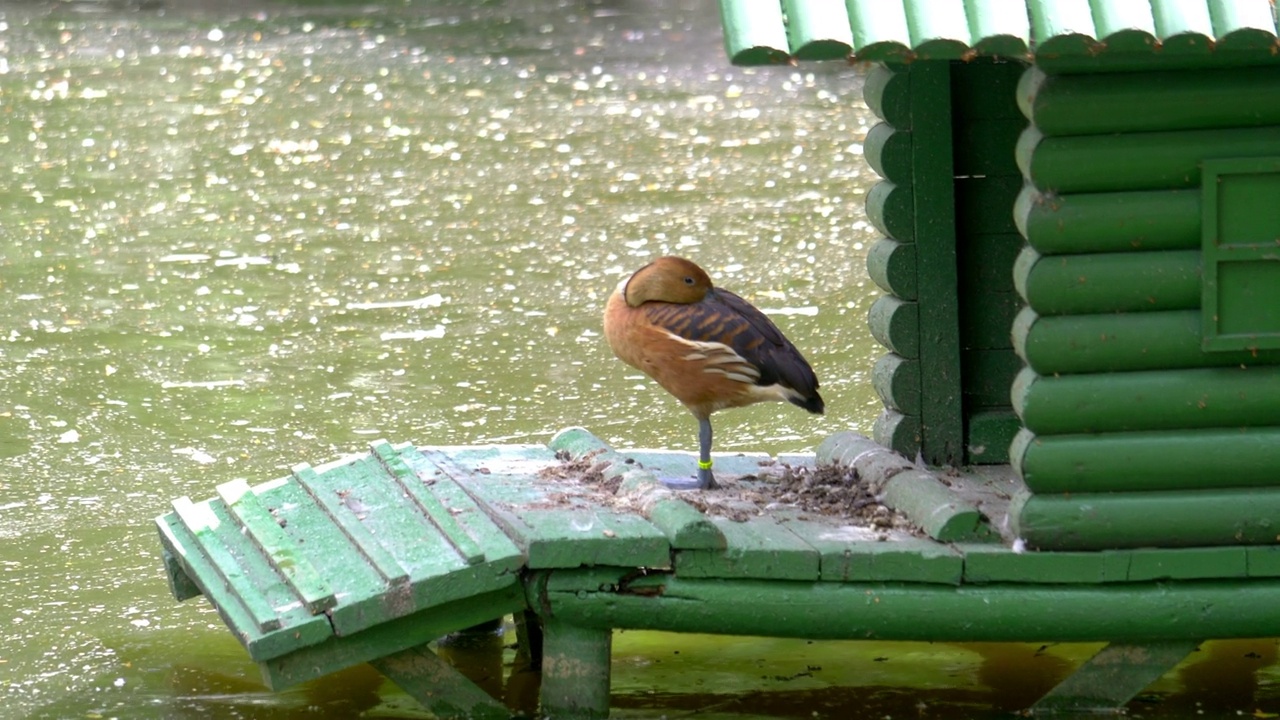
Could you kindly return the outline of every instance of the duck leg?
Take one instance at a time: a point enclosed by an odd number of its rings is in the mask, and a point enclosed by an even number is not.
[[[709,417],[700,417],[699,422],[699,435],[700,451],[697,476],[699,489],[714,489],[718,487],[715,481],[712,471],[711,449],[713,433]]]

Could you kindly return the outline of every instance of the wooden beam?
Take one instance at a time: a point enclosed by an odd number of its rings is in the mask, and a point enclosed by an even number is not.
[[[1120,643],[1109,644],[1043,697],[1030,710],[1035,715],[1118,712],[1136,695],[1179,663],[1199,646],[1199,640],[1175,640],[1166,642]]]

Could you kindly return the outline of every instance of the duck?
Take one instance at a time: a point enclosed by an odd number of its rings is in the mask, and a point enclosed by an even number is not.
[[[735,293],[715,286],[705,270],[689,259],[666,255],[650,262],[619,283],[607,300],[604,315],[604,333],[611,350],[622,361],[646,374],[683,404],[697,420],[699,428],[699,457],[695,488],[708,489],[717,487],[712,469],[711,449],[713,434],[710,416],[716,411],[770,401],[788,402],[820,416],[825,410],[817,376],[808,361],[765,314]],[[681,486],[680,480],[664,480],[668,485]]]

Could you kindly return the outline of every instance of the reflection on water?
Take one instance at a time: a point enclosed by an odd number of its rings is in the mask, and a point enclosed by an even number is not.
[[[757,407],[725,415],[718,447],[801,452],[835,429],[867,429],[877,409],[866,373],[878,351],[862,320],[874,294],[863,268],[864,247],[875,239],[860,210],[872,177],[860,155],[870,116],[860,106],[857,68],[742,70],[725,63],[714,5],[700,0],[274,4],[235,1],[142,10],[128,3],[34,2],[0,5],[0,146],[12,172],[0,195],[0,569],[0,667],[7,713],[37,717],[283,717],[422,716],[419,710],[365,667],[281,693],[266,692],[242,650],[202,600],[178,606],[167,596],[151,519],[180,494],[203,498],[229,479],[269,480],[297,462],[329,460],[379,437],[433,444],[544,441],[560,427],[580,424],[619,446],[692,447],[693,421],[664,392],[611,358],[599,334],[603,300],[618,280],[658,253],[685,253],[772,315],[814,363],[830,405],[825,419]],[[682,712],[800,716],[843,711],[964,717],[985,707],[1015,708],[1085,655],[1058,649],[1026,662],[1035,648],[803,643],[626,633],[618,638],[617,704],[637,716]],[[1274,644],[1212,644],[1182,675],[1192,701],[1251,712],[1246,693],[1261,681],[1262,706],[1274,707]]]

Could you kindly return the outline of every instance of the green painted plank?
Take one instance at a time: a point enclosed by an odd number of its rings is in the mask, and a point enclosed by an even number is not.
[[[985,410],[971,413],[966,417],[966,462],[973,465],[999,465],[1009,463],[1009,447],[1022,425],[1017,416],[1010,410]]]
[[[1017,157],[1024,174],[1039,190],[1065,194],[1192,188],[1201,185],[1201,161],[1207,157],[1262,157],[1280,155],[1280,135],[1271,128],[1237,128],[1059,137],[1046,137],[1033,126],[1024,133],[1017,150]]]
[[[964,5],[960,2],[945,2],[908,0],[904,3],[912,39],[912,47],[920,59],[960,59],[966,56],[971,39]]]
[[[1027,446],[1018,463],[1019,471],[1028,488],[1037,493],[1090,493],[1237,488],[1252,487],[1265,488],[1279,485],[1276,468],[1280,467],[1280,426],[1236,428],[1126,432],[1051,436],[1039,436]]]
[[[237,479],[216,487],[217,493],[245,533],[257,543],[269,562],[293,589],[313,614],[323,612],[336,604],[335,592],[311,563],[304,552],[280,527],[244,479]]]
[[[911,58],[912,39],[905,11],[901,4],[855,2],[848,5],[855,51],[860,59],[876,62],[900,62]]]
[[[1048,585],[1063,584],[1094,584],[1127,581],[1132,551],[1076,552],[1015,552],[1002,545],[980,544],[961,544],[956,549],[964,555],[964,583],[1015,583]]]
[[[1139,549],[1131,551],[1131,560],[1129,570],[1129,581],[1214,579],[1248,577],[1247,547],[1212,547],[1208,548],[1165,549]]]
[[[316,507],[322,510],[331,523],[348,539],[350,543],[390,587],[399,587],[408,583],[409,574],[368,530],[362,523],[352,522],[352,517],[341,508],[342,500],[336,494],[320,493],[316,487],[317,471],[308,464],[303,463],[292,467],[292,474],[298,488],[302,490]],[[327,548],[331,558],[345,554],[345,549],[335,545]],[[281,512],[289,512],[289,508],[298,508],[298,504],[281,503]],[[338,468],[332,468],[327,472],[343,472]]]
[[[750,3],[731,0],[719,3],[726,52],[732,64],[747,66],[786,63],[791,58],[780,3]]]
[[[1016,161],[1014,151],[1020,135],[1027,126],[1026,118],[1018,117],[998,118],[959,123],[954,131],[955,154],[954,159],[954,171],[957,176],[1016,176],[1020,178],[1020,170]]]
[[[876,173],[887,180],[902,185],[909,185],[912,181],[912,133],[897,129],[885,122],[880,122],[869,130],[864,141],[864,156],[867,162]]]
[[[913,415],[906,415],[893,410],[887,410],[878,416],[874,422],[872,435],[876,442],[887,447],[900,454],[914,456],[920,452],[921,433],[919,416]]]
[[[957,293],[956,222],[952,164],[953,148],[950,121],[950,70],[948,62],[915,62],[910,69],[910,89],[913,117],[930,116],[933,121],[913,127],[913,187],[915,191],[915,231],[919,304],[930,312],[917,314],[919,331],[917,352],[903,352],[896,346],[889,347],[905,357],[919,356],[921,366],[921,426],[922,452],[926,461],[934,465],[959,464],[963,458],[963,435],[960,408],[961,384]]]
[[[582,565],[603,565],[620,566],[632,564],[636,567],[666,567],[670,565],[670,546],[664,533],[644,519],[635,515],[616,513],[604,509],[585,507],[573,507],[553,510],[519,509],[519,517],[527,528],[527,566],[532,569],[574,567]]]
[[[1246,558],[1247,572],[1250,577],[1280,577],[1280,546],[1276,545],[1252,546],[1246,548]]]
[[[625,593],[580,584],[577,589],[546,593],[545,610],[588,627],[642,629],[682,632],[753,635],[768,626],[771,636],[824,639],[1057,642],[1135,641],[1272,636],[1280,633],[1280,613],[1258,611],[1280,604],[1280,581],[1267,580],[1035,585],[1005,583],[954,587],[916,583],[786,582],[714,578],[702,579],[656,574],[637,580]]]
[[[489,516],[464,487],[465,477],[456,473],[446,461],[447,457],[442,452],[429,450],[425,453],[416,448],[407,447],[400,450],[400,458],[421,478],[429,478],[431,482],[431,492],[442,504],[467,536],[475,539],[484,555],[485,565],[490,571],[500,573],[517,571],[523,564],[523,554],[517,546]]]
[[[1230,52],[1240,50],[1267,51],[1276,45],[1276,20],[1273,1],[1269,0],[1236,0],[1229,3],[1211,3],[1210,8],[1214,31],[1217,39],[1216,46],[1219,51]]]
[[[424,644],[449,633],[524,610],[526,606],[524,590],[519,584],[511,584],[503,589],[459,600],[394,619],[349,636],[332,636],[325,642],[259,663],[264,680],[270,689],[279,690]]]
[[[913,243],[915,238],[914,217],[914,198],[910,185],[899,185],[885,180],[874,184],[868,192],[865,207],[868,221],[880,232],[886,236],[903,243]]]
[[[1044,57],[1063,55],[1070,56],[1086,55],[1097,51],[1096,31],[1090,6],[1087,0],[1028,0],[1027,5],[1031,20],[1032,36],[1035,40],[1037,61]]]
[[[1061,195],[1044,195],[1028,185],[1017,198],[1013,219],[1030,246],[1043,255],[1198,249],[1200,245],[1201,230],[1200,190],[1173,190]]]
[[[276,520],[284,533],[312,559],[313,566],[324,569],[326,579],[340,590],[337,605],[327,611],[335,631],[342,634],[351,634],[411,611],[405,600],[408,593],[408,574],[370,537],[367,545],[356,544],[297,482],[281,479],[259,485],[254,488],[260,500]],[[389,565],[380,570],[367,557],[374,549],[386,555]],[[341,562],[330,562],[339,557]]]
[[[1078,375],[1041,376],[1029,370],[1022,372],[1014,383],[1014,406],[1029,429],[1042,436],[1070,434],[1211,428],[1233,428],[1267,426],[1280,422],[1280,366],[1233,367],[1206,368]]]
[[[826,60],[847,58],[851,54],[853,41],[848,16],[843,0],[784,0],[787,34],[792,54],[799,60]]]
[[[1018,233],[1011,210],[1024,184],[1023,178],[1018,175],[984,177],[958,177],[954,179],[955,212],[955,226],[958,234],[966,243],[971,237]]]
[[[781,524],[818,551],[820,559],[820,580],[828,582],[862,582],[866,581],[911,582],[957,585],[960,581],[963,563],[960,556],[949,546],[896,531],[882,531],[854,525],[834,525],[828,521],[820,522],[787,518]]]
[[[1033,70],[1020,92],[1025,110],[1041,132],[1047,136],[1145,132],[1273,125],[1280,123],[1280,65],[1229,69],[1182,70],[1161,72],[1053,75]]]
[[[1024,0],[964,0],[974,49],[982,55],[997,55],[1005,58],[1026,59],[1029,55],[1028,45],[1032,33]]]
[[[960,339],[962,350],[997,350],[1012,348],[1011,333],[1013,322],[1024,305],[1023,298],[1012,289],[1004,292],[988,289],[978,290],[974,289],[960,297],[959,309]]]
[[[380,672],[421,703],[437,718],[445,719],[509,720],[512,712],[431,650],[426,644],[371,660],[371,664]]]
[[[1203,367],[1272,365],[1280,363],[1280,350],[1239,351],[1206,353],[1201,348],[1202,337],[1199,311],[1181,311],[1041,317],[1029,309],[1024,309],[1015,320],[1013,328],[1014,349],[1040,375],[1079,373],[1118,372]]]
[[[317,644],[331,636],[333,631],[323,616],[310,615],[298,605],[281,613],[278,617],[284,621],[276,629],[263,632],[245,606],[236,587],[224,581],[218,569],[175,512],[156,518],[163,545],[178,561],[183,569],[209,601],[227,626],[255,660],[261,660],[282,655],[306,646]]]
[[[919,415],[920,386],[919,363],[891,353],[881,356],[872,368],[872,385],[887,408],[912,415]]]
[[[964,392],[966,410],[973,411],[988,408],[1009,408],[1011,403],[1010,392],[1012,384],[1024,364],[1012,349],[1007,347],[1002,349],[966,350],[962,352]]]
[[[1043,256],[1028,247],[1014,265],[1014,278],[1018,292],[1036,312],[1042,316],[1199,309],[1201,302],[1201,253],[1196,250],[1149,252],[1116,252],[1110,253]]]
[[[675,553],[675,571],[682,576],[694,577],[741,578],[768,578],[780,580],[818,580],[820,573],[820,557],[818,552],[773,518],[766,516],[746,522],[736,522],[720,517],[711,518],[725,536],[726,546],[723,550],[686,550]]]
[[[981,121],[1014,119],[1026,122],[1016,99],[1019,83],[1027,66],[1019,62],[997,61],[986,58],[979,58],[968,62],[952,64],[951,76],[952,113],[957,125],[967,126],[987,124]],[[989,18],[975,17],[971,14],[973,21],[981,22]]]
[[[168,515],[157,517],[156,520],[162,539],[168,541],[162,543],[162,560],[171,593],[177,601],[181,602],[191,598],[200,596],[202,593],[199,587],[189,575],[170,547],[174,547],[176,551],[182,551],[169,529],[169,524],[177,522],[176,515],[169,513]]]
[[[907,470],[890,477],[884,484],[883,503],[907,516],[930,537],[938,541],[947,542],[993,538],[993,533],[986,523],[986,519],[977,508],[951,491],[932,474],[921,470]]]
[[[223,525],[222,519],[217,516],[209,502],[196,504],[184,496],[173,501],[172,506],[175,513],[199,546],[199,550],[207,559],[216,572],[220,581],[246,610],[252,622],[252,626],[258,633],[266,633],[280,628],[281,622],[274,609],[272,600],[260,586],[262,579],[251,579],[248,569],[226,544],[226,530],[219,530]],[[207,587],[215,578],[203,578],[203,582]]]
[[[390,477],[376,458],[367,456],[340,468],[342,472],[321,472],[311,479],[302,474],[298,479],[315,498],[324,498],[339,524],[363,526],[395,559],[410,574],[410,588],[400,614],[495,590],[511,583],[510,562],[469,564],[458,555],[452,543],[411,503],[405,502],[402,488]]]
[[[1015,290],[1011,268],[1025,244],[1022,236],[1016,232],[997,234],[975,235],[965,237],[958,248],[959,279],[962,297],[981,292],[1007,292]]]
[[[453,515],[431,491],[423,481],[404,463],[399,454],[390,444],[384,440],[371,443],[370,448],[385,470],[424,513],[450,543],[461,558],[468,564],[475,564],[485,559],[484,551],[459,523]]]
[[[873,337],[884,346],[899,355],[909,359],[919,359],[921,351],[921,333],[919,303],[907,302],[893,296],[885,295],[877,299],[869,310],[867,323]]]
[[[868,73],[863,86],[864,100],[873,113],[893,127],[909,130],[911,123],[909,89],[909,80],[906,72],[883,65],[877,64]]]
[[[915,245],[911,243],[903,243],[884,237],[873,244],[867,255],[867,271],[872,280],[883,290],[903,300],[911,301],[917,298]]]
[[[1082,714],[1123,714],[1125,705],[1147,687],[1176,666],[1198,647],[1199,639],[1156,642],[1111,643],[1038,701],[1029,712],[1036,714],[1065,714],[1075,716]]]
[[[541,700],[541,713],[547,717],[570,718],[577,720],[603,719],[608,717],[610,701],[611,646],[612,632],[606,628],[584,628],[572,624],[568,617],[557,614],[544,618]]]
[[[1015,497],[1009,511],[1011,529],[1032,548],[1047,550],[1084,550],[1147,547],[1186,547],[1274,543],[1280,520],[1280,489],[1240,489],[1095,493],[1078,493],[1070,495],[1022,494]]]

